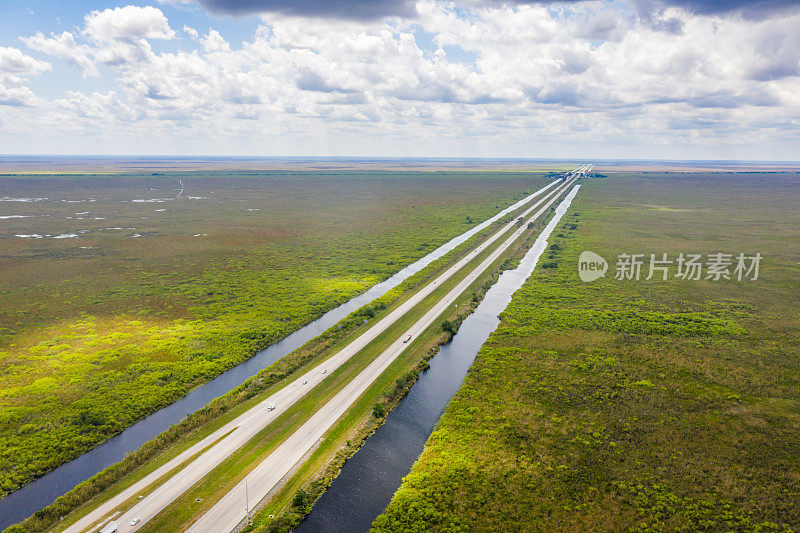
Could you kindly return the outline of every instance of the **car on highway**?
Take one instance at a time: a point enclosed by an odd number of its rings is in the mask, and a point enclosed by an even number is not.
[[[327,370],[328,369],[323,369],[321,373],[324,374],[326,374]]]
[[[304,380],[302,384],[305,385],[307,384],[307,380]]]
[[[140,520],[141,519],[137,517],[132,520],[130,524],[131,526],[135,526]]]
[[[412,336],[409,334],[403,341],[404,344],[409,342],[410,341]]]
[[[268,411],[271,411],[275,409],[276,407],[274,403],[271,403],[266,406],[266,407]]]

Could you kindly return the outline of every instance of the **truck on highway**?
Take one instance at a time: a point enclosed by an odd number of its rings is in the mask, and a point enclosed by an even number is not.
[[[111,521],[102,528],[99,533],[117,533],[118,529],[118,523],[115,521]]]

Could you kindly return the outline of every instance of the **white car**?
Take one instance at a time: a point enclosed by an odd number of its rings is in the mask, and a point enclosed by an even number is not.
[[[270,411],[274,410],[276,406],[275,405],[274,403],[271,403],[266,406],[266,407],[268,411]]]
[[[305,385],[307,384],[307,380],[304,380],[302,384]]]
[[[322,372],[322,374],[326,374],[327,370],[328,369],[323,369]]]
[[[134,518],[129,525],[134,526],[140,521],[140,518]]]

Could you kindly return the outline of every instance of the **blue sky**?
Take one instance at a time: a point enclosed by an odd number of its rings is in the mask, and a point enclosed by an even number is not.
[[[0,7],[5,24],[0,27],[0,153],[222,155],[566,157],[797,160],[800,146],[800,10],[796,2],[704,2],[693,0],[628,0],[535,3],[470,0],[453,4],[435,1],[342,0],[337,2],[273,0],[156,0],[138,3],[89,1],[12,3],[6,0]]]

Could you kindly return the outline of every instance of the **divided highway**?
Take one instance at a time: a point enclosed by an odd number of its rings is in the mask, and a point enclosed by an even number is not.
[[[304,396],[310,390],[366,346],[503,235],[516,225],[513,221],[487,239],[463,258],[318,367],[302,375],[292,383],[258,404],[90,513],[65,530],[69,532],[93,531],[112,519],[117,523],[119,532],[136,531]],[[262,499],[408,345],[403,342],[410,334],[413,339],[426,328],[517,239],[526,227],[522,225],[405,333],[291,436],[247,477],[250,503]],[[213,507],[192,527],[191,531],[231,531],[245,516],[245,484],[241,483]],[[518,218],[526,217],[538,207],[545,203],[528,221],[534,220],[543,214],[576,179],[591,167],[586,164],[573,172],[565,182],[554,182],[527,197],[523,204],[547,192]],[[123,513],[113,512],[146,490],[158,480],[174,471],[173,475]]]
[[[535,220],[545,212],[574,182],[574,177],[549,195],[550,199],[516,231],[452,289],[422,317],[364,370],[281,445],[221,500],[196,522],[188,531],[192,533],[232,531],[246,517],[247,501],[258,502],[279,482],[325,433],[408,346],[404,341],[410,334],[413,339],[436,321],[438,317],[510,246],[515,242],[526,229],[526,224]],[[512,223],[498,233],[502,234],[516,224]]]

